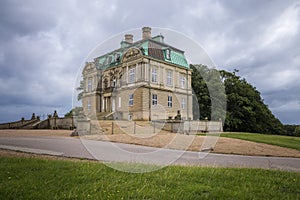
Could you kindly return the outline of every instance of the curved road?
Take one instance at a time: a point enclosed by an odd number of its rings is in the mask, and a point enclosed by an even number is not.
[[[172,164],[179,165],[211,166],[230,167],[243,167],[254,168],[277,169],[288,171],[295,171],[300,172],[300,158],[287,158],[273,157],[249,156],[231,155],[193,152],[189,151],[174,150],[157,148],[126,144],[87,140],[81,140],[76,138],[39,136],[37,137],[0,137],[0,148],[3,149],[17,150],[40,154],[46,154],[60,156],[73,157],[80,158],[95,159],[106,162],[130,162],[150,164],[160,165],[164,166]]]

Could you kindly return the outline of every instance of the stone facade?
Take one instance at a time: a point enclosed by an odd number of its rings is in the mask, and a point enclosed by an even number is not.
[[[174,118],[179,111],[183,119],[193,119],[192,112],[192,99],[191,76],[191,71],[184,55],[184,52],[163,42],[164,38],[162,35],[151,37],[151,28],[143,27],[142,40],[133,43],[133,36],[129,34],[125,35],[125,41],[121,41],[121,48],[99,57],[95,58],[93,62],[87,62],[83,72],[84,90],[82,98],[83,109],[86,115],[93,116],[107,115],[111,114],[118,119],[141,120],[148,120],[167,119]]]

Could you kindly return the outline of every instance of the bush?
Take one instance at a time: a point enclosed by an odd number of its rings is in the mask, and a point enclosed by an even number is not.
[[[294,135],[300,137],[300,126],[298,126],[295,128]]]

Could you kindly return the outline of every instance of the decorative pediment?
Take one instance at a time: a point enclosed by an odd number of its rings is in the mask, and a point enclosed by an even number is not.
[[[85,65],[84,69],[83,70],[83,71],[87,71],[95,69],[95,63],[93,62],[86,62]]]
[[[122,62],[126,62],[127,60],[131,60],[135,58],[143,55],[143,54],[140,49],[136,48],[137,47],[133,47],[129,49],[124,53],[123,57]]]

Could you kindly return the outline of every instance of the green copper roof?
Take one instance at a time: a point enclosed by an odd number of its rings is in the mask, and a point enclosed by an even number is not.
[[[143,54],[146,56],[152,57],[156,59],[162,60],[166,62],[174,64],[182,67],[189,68],[189,66],[185,57],[184,52],[180,50],[170,46],[162,42],[155,40],[159,37],[155,35],[154,39],[148,39],[139,41],[132,44],[127,43],[123,41],[121,43],[122,47],[116,50],[94,59],[98,61],[97,66],[98,69],[100,69],[104,70],[110,67],[116,66],[120,64],[122,59],[123,54],[129,49],[129,48],[134,47],[141,49],[143,49]],[[170,59],[166,59],[166,50],[169,49],[170,51]],[[150,52],[149,48],[152,48]],[[164,36],[160,36],[160,38],[162,37]]]
[[[170,58],[172,59],[168,60],[170,59],[166,59],[166,53],[164,53],[166,63],[167,62],[169,62],[173,64],[179,65],[184,67],[189,68],[189,64],[188,64],[186,59],[183,53],[178,52],[171,50],[170,53]]]

